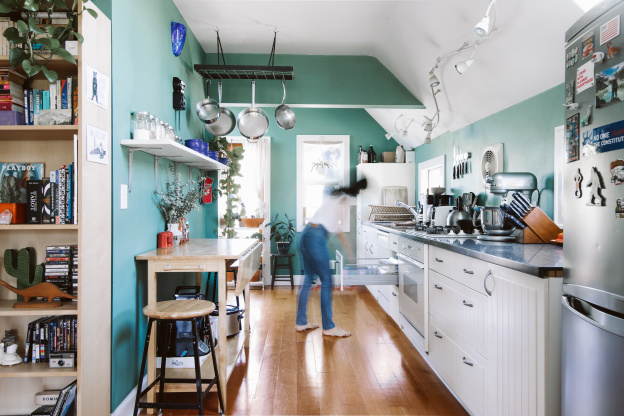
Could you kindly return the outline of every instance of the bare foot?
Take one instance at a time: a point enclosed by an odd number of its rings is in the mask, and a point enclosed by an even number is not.
[[[327,330],[323,330],[323,335],[327,336],[342,337],[347,337],[351,335],[351,333],[342,329],[338,327],[334,327],[334,328]]]
[[[304,331],[310,329],[315,329],[319,327],[319,325],[317,324],[309,323],[305,325],[296,325],[295,327],[298,332]]]

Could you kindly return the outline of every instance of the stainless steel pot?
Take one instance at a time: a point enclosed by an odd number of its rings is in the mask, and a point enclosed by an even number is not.
[[[474,212],[473,219],[473,225],[478,228],[477,218],[481,213],[481,226],[484,233],[493,236],[509,236],[515,231],[515,227],[509,227],[505,220],[503,213],[499,207],[476,207],[479,209]]]
[[[207,98],[197,103],[196,108],[196,114],[204,123],[209,124],[215,123],[219,119],[220,115],[220,111],[219,104],[215,100],[210,98],[210,80],[207,83]]]
[[[205,125],[205,129],[214,136],[224,136],[232,132],[236,125],[236,118],[232,112],[232,111],[227,108],[221,106],[222,100],[222,83],[219,81],[218,86],[219,104],[220,114],[218,118],[215,122],[210,124],[206,123]]]
[[[226,324],[227,330],[226,336],[229,337],[236,335],[241,331],[242,327],[242,322],[244,311],[245,310],[233,305],[227,305],[226,310],[227,316],[226,318],[227,320]],[[218,307],[211,315],[215,316],[219,316]]]
[[[255,107],[255,79],[252,83],[252,105],[240,112],[237,119],[239,132],[250,141],[255,141],[262,137],[268,130],[269,124],[269,120],[268,116],[264,110]]]
[[[287,130],[292,129],[295,125],[296,120],[294,112],[291,108],[284,104],[286,96],[285,82],[286,81],[282,80],[283,90],[283,100],[281,105],[276,108],[275,112],[275,116],[276,122],[280,128]]]

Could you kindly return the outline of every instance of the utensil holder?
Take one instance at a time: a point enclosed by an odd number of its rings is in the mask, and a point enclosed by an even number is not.
[[[527,227],[524,230],[520,229],[516,229],[515,234],[515,242],[521,244],[543,244],[545,243],[531,228]]]
[[[550,243],[557,238],[562,231],[539,207],[534,207],[531,212],[524,217],[524,222],[528,225],[527,229],[530,228],[533,233],[545,243]]]

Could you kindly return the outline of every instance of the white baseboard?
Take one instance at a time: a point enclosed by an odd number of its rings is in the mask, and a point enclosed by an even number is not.
[[[133,414],[135,401],[136,400],[137,388],[135,387],[120,404],[110,416],[130,416]],[[147,376],[145,376],[142,381],[142,389],[145,389],[147,386]]]

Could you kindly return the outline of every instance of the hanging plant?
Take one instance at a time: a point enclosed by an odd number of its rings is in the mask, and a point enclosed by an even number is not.
[[[95,18],[98,16],[96,11],[83,5],[82,10],[78,11],[78,0],[74,0],[71,9],[64,0],[0,0],[0,15],[7,15],[15,18],[18,27],[11,27],[5,30],[2,34],[12,45],[9,55],[10,64],[13,69],[21,66],[25,73],[30,77],[42,72],[50,82],[55,82],[58,78],[58,74],[53,70],[47,68],[47,64],[52,60],[54,56],[58,56],[76,65],[74,57],[64,48],[64,42],[74,37],[81,44],[84,40],[82,35],[77,32],[77,17],[85,11]],[[70,20],[65,26],[52,25],[52,12],[64,11]],[[43,18],[45,23],[39,24],[37,20]],[[83,0],[83,4],[88,2],[90,0]]]
[[[327,174],[327,169],[332,167],[332,165],[331,165],[325,161],[321,160],[320,161],[313,163],[311,171],[317,170],[318,174],[323,175]]]
[[[235,238],[237,233],[234,227],[238,219],[245,216],[244,207],[241,207],[240,213],[236,211],[240,198],[238,194],[241,186],[237,182],[237,177],[241,177],[241,164],[240,162],[243,158],[244,151],[242,146],[233,147],[230,151],[226,137],[215,137],[209,144],[209,149],[225,152],[228,159],[228,168],[225,172],[225,174],[219,182],[219,187],[214,191],[220,196],[226,196],[226,210],[224,215],[225,227],[222,232],[222,235],[227,238]]]

